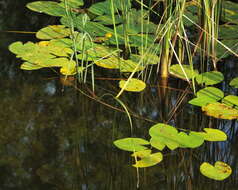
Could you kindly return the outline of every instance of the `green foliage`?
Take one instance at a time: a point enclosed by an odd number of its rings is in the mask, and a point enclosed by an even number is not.
[[[52,25],[48,26],[39,30],[36,34],[36,36],[38,39],[47,40],[53,39],[62,38],[69,36],[70,36],[70,32],[69,28],[65,28],[65,26],[63,25]]]
[[[238,88],[238,77],[237,77],[233,79],[232,79],[229,84],[231,86],[235,88]]]
[[[198,75],[196,76],[196,80],[198,84],[212,85],[222,82],[224,79],[224,77],[222,73],[217,71],[209,71],[211,72],[206,72]]]
[[[127,80],[128,81],[122,80],[119,82],[119,87],[127,91],[134,92],[139,92],[144,90],[146,86],[146,84],[141,80],[135,78],[131,78]]]
[[[163,158],[162,152],[158,152],[158,150],[161,151],[167,146],[170,150],[174,150],[177,148],[195,148],[200,146],[206,141],[223,141],[227,140],[226,134],[222,131],[217,129],[205,128],[204,129],[205,132],[197,132],[193,131],[187,132],[180,132],[175,128],[169,125],[161,123],[158,123],[150,128],[149,133],[151,137],[149,142],[146,140],[139,138],[127,138],[121,139],[114,141],[114,145],[120,149],[133,152],[132,156],[135,157],[135,161],[136,163],[132,166],[141,168],[148,167],[155,165],[161,162]],[[157,153],[152,153],[154,148],[156,149]],[[151,144],[151,147],[147,146]]]
[[[205,176],[212,179],[217,180],[223,180],[227,178],[231,175],[232,171],[232,170],[229,165],[223,162],[219,161],[217,161],[214,166],[206,162],[202,163],[200,167],[200,172]]]
[[[197,76],[198,75],[198,71],[190,67],[192,66],[188,65],[185,65],[175,64],[171,66],[170,69],[170,74],[171,74],[179,78],[186,80],[186,79],[190,79]]]

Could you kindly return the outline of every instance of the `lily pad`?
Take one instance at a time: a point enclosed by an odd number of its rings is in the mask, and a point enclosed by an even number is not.
[[[196,76],[196,80],[198,84],[212,85],[222,82],[224,79],[224,77],[222,73],[217,71],[209,71],[211,72],[206,72],[198,75]]]
[[[148,149],[146,146],[142,146],[145,145],[151,144],[149,142],[141,138],[122,138],[124,139],[120,139],[113,142],[115,146],[116,146],[120,149],[127,151],[132,151],[132,152],[136,151],[140,151]]]
[[[206,132],[190,132],[196,135],[198,135],[204,138],[204,140],[209,141],[226,141],[227,139],[227,135],[222,131],[218,129],[206,128],[202,129]]]
[[[216,102],[217,103],[212,103],[202,107],[202,111],[204,111],[206,115],[221,119],[229,119],[227,120],[237,119],[238,117],[238,110],[227,105],[222,103]]]
[[[150,156],[142,157],[142,159],[136,162],[137,163],[132,166],[139,168],[143,168],[153,166],[159,163],[163,160],[163,156],[162,153],[158,152],[158,153],[151,154],[149,155]]]
[[[225,97],[224,97],[222,101],[224,103],[230,106],[236,106],[237,109],[238,105],[238,96],[233,95],[229,95]]]
[[[170,74],[171,74],[179,78],[186,80],[186,78],[190,79],[197,76],[199,74],[197,70],[193,69],[190,69],[192,68],[188,65],[182,65],[182,69],[180,65],[181,64],[174,64],[176,65],[172,65],[170,68]]]
[[[52,25],[45,27],[41,29],[36,33],[36,37],[39,39],[51,39],[62,38],[66,37],[70,35],[70,29],[65,27],[66,26],[60,25]]]
[[[187,134],[183,132],[178,132],[176,128],[172,127],[172,126],[161,123],[160,123],[151,127],[149,131],[150,136],[153,138],[153,143],[155,144],[157,140],[161,145],[158,146],[162,148],[165,144],[169,149],[173,150],[179,147],[184,148],[193,148],[198,147],[203,144],[204,140],[204,139],[198,136],[191,133],[189,134]]]
[[[228,1],[224,1],[223,10],[222,9],[223,13],[221,15],[221,19],[225,22],[229,22],[231,23],[238,24],[238,16],[237,12],[238,8],[238,4],[236,2]]]
[[[65,9],[64,7],[60,5],[61,4],[56,2],[50,1],[36,1],[29,3],[26,5],[30,10],[35,11],[41,13],[45,13],[52,16],[64,16],[66,14]]]
[[[238,77],[235,77],[237,78],[233,78],[230,82],[229,85],[235,88],[238,88]]]
[[[150,149],[146,149],[144,150],[135,152],[130,156],[136,157],[140,157],[141,158],[146,157],[150,155],[151,155],[152,150]]]
[[[227,178],[231,175],[232,171],[231,167],[227,164],[223,162],[219,161],[217,161],[214,166],[209,163],[205,162],[201,164],[200,168],[200,172],[205,176],[212,179],[217,180],[223,180]]]
[[[141,80],[135,78],[131,78],[131,79],[128,80],[130,81],[126,80],[128,81],[124,80],[121,80],[119,83],[119,87],[127,91],[134,92],[139,92],[144,90],[146,86],[146,84]]]

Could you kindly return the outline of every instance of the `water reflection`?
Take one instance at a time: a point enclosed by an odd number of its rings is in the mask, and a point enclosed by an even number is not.
[[[119,112],[88,98],[71,86],[63,86],[58,75],[51,71],[47,70],[32,72],[25,72],[18,69],[18,60],[5,49],[9,43],[18,39],[22,39],[22,36],[4,33],[5,42],[0,46],[3,53],[0,57],[1,64],[0,81],[0,131],[0,144],[1,150],[0,166],[1,170],[0,179],[0,189],[7,189],[21,190],[25,189],[70,190],[98,189],[109,190],[136,189],[137,179],[136,169],[131,166],[134,162],[129,153],[116,149],[111,142],[116,139],[131,136],[131,131],[127,116],[124,112]],[[125,93],[122,97],[123,102],[127,105],[131,111],[142,119],[133,118],[133,135],[149,139],[148,130],[155,122],[166,122],[176,127],[200,131],[205,127],[218,128],[226,132],[229,136],[229,141],[220,143],[206,143],[198,149],[192,150],[188,149],[172,151],[166,150],[164,154],[164,159],[161,164],[144,170],[139,170],[140,189],[180,190],[189,189],[201,190],[226,189],[238,189],[237,178],[237,122],[212,119],[203,115],[199,109],[186,103],[190,98],[190,91],[184,91],[188,85],[181,81],[169,81],[171,87],[181,90],[177,90],[155,86],[147,88],[145,92],[138,94]],[[199,171],[200,164],[204,161],[213,163],[219,159],[230,164],[233,170],[232,176],[223,182],[219,182],[208,179],[201,175]],[[96,95],[101,95],[106,92],[103,87],[108,86],[109,90],[113,86],[116,91],[111,93],[118,92],[117,81],[97,81]],[[6,24],[4,29],[21,29],[22,25],[27,27],[23,30],[33,28],[26,20],[19,22],[17,20],[11,20],[11,26]],[[25,11],[15,7],[15,19],[24,17]],[[6,1],[5,8],[11,10],[12,2],[16,6],[23,6],[22,2]],[[115,106],[120,106],[111,98],[107,97],[102,100]],[[36,18],[38,24],[36,28],[45,24],[42,17]],[[222,89],[227,91],[227,82]],[[79,88],[87,91],[84,87]],[[160,83],[161,87],[166,85]]]

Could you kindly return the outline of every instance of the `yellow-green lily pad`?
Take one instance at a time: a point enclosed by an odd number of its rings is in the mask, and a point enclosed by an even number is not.
[[[70,35],[70,29],[65,27],[64,25],[50,25],[41,29],[36,33],[36,37],[39,39],[53,39],[62,38],[66,37]]]
[[[221,119],[226,119],[230,120],[234,119],[238,119],[238,110],[227,105],[222,103],[216,102],[215,102],[202,107],[202,110],[206,115]]]
[[[151,154],[148,156],[144,157],[140,160],[136,162],[137,163],[133,165],[134,167],[143,168],[153,166],[159,163],[163,160],[163,156],[162,153],[158,152],[158,153]]]
[[[124,139],[120,139],[113,142],[115,146],[116,146],[120,149],[127,151],[132,151],[132,152],[136,151],[140,151],[148,149],[146,146],[142,146],[145,145],[151,144],[149,142],[141,138],[122,138]]]
[[[217,180],[223,180],[227,178],[231,175],[232,171],[231,167],[227,164],[223,162],[219,161],[217,161],[214,166],[209,163],[205,162],[201,164],[200,168],[200,172],[205,176],[212,179]]]
[[[204,83],[206,85],[213,85],[219,83],[224,80],[224,77],[222,73],[217,71],[209,71],[211,72],[206,72],[198,75],[196,76],[196,80],[198,84],[202,84]]]
[[[233,78],[230,82],[229,85],[235,88],[238,88],[238,77],[235,77],[237,78]]]
[[[186,80],[187,78],[190,79],[197,76],[199,74],[197,70],[193,69],[191,69],[190,65],[182,65],[182,68],[180,64],[175,64],[171,66],[170,67],[170,74],[171,74],[179,78]]]
[[[126,80],[121,80],[119,83],[119,87],[126,90],[126,91],[135,92],[139,92],[144,90],[146,86],[146,84],[141,80],[135,78],[131,78],[131,79],[128,80],[130,81]]]
[[[218,129],[208,128],[206,128],[202,129],[206,132],[190,132],[196,135],[198,135],[204,138],[204,140],[209,141],[226,141],[227,139],[227,135],[222,131]]]

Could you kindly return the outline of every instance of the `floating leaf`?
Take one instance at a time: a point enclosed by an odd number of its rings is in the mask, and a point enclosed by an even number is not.
[[[146,149],[148,148],[142,145],[146,145],[150,144],[149,142],[141,138],[122,138],[124,139],[120,139],[113,142],[115,146],[116,146],[120,149],[127,151],[141,151]]]
[[[209,141],[226,141],[227,139],[227,135],[222,131],[218,129],[206,128],[202,129],[206,132],[190,132],[196,135],[198,135],[204,138],[204,140]]]
[[[198,106],[204,106],[210,103],[214,103],[218,101],[224,97],[224,93],[219,89],[214,87],[207,87],[202,89],[197,92],[197,97],[192,99],[192,100],[189,101],[190,104]]]
[[[25,62],[21,64],[20,68],[23,70],[35,70],[43,68],[42,66],[32,63],[28,62]]]
[[[114,57],[110,57],[106,59],[102,59],[94,62],[96,65],[104,68],[113,69],[120,69],[121,72],[127,72],[140,71],[144,69],[145,68],[141,66],[131,60],[125,60],[121,58]]]
[[[223,7],[224,7],[222,11],[223,11],[223,14],[221,14],[221,18],[224,22],[228,22],[236,24],[238,24],[238,16],[237,12],[238,8],[238,4],[236,2],[228,1],[224,1],[224,3]]]
[[[229,50],[231,50],[236,53],[238,53],[238,41],[233,39],[229,40],[221,40],[222,45],[223,44],[222,46],[219,42],[218,46],[217,44],[216,55],[219,59],[228,57],[229,55],[233,55],[233,53]],[[230,49],[225,48],[227,47]]]
[[[153,141],[154,145],[156,141],[160,141],[158,142],[162,144],[158,147],[163,149],[163,145],[166,145],[169,149],[173,150],[179,147],[186,148],[186,147],[190,148],[194,148],[199,146],[204,143],[204,139],[198,136],[191,133],[192,134],[187,134],[183,132],[178,133],[177,129],[169,125],[163,124],[162,122],[151,127],[149,131],[150,136],[152,137],[154,142]]]
[[[61,66],[60,72],[61,74],[66,75],[75,75],[77,73],[76,66],[76,62],[72,60],[68,60],[67,64],[62,67]]]
[[[175,64],[171,66],[170,69],[170,74],[171,74],[179,78],[186,80],[186,75],[188,79],[190,79],[197,76],[199,74],[197,70],[193,69],[190,69],[192,68],[188,65],[182,65],[182,69],[180,65],[181,64]],[[184,73],[185,71],[185,75]]]
[[[202,163],[200,167],[200,172],[205,176],[212,179],[217,180],[223,180],[227,178],[231,175],[232,171],[232,170],[229,165],[223,162],[219,161],[217,161],[214,166],[206,162]]]
[[[159,138],[155,138],[153,136],[150,140],[150,143],[152,147],[157,148],[157,149],[162,151],[165,147],[166,145],[162,142],[160,142],[162,141],[157,139]],[[177,144],[176,143],[174,147],[171,148],[173,149],[177,148]]]
[[[200,90],[197,92],[197,96],[198,98],[203,97],[205,97],[213,99],[217,101],[218,101],[224,97],[224,95],[223,91],[220,90],[220,89],[213,87],[207,87],[205,88],[204,88]]]
[[[63,16],[67,13],[65,13],[65,9],[64,7],[60,5],[61,4],[56,2],[50,1],[36,1],[34,2],[29,3],[26,5],[30,10],[35,11],[41,13],[45,13],[52,16]]]
[[[136,157],[140,157],[141,158],[146,157],[150,155],[152,151],[150,149],[146,149],[144,150],[135,152],[130,156]]]
[[[127,91],[135,92],[139,92],[144,90],[146,86],[146,84],[141,80],[135,78],[131,78],[131,79],[128,80],[130,81],[126,80],[128,81],[124,80],[121,80],[119,83],[119,87]]]
[[[71,8],[79,8],[79,7],[84,5],[84,1],[82,0],[67,0],[66,2],[68,7],[69,6]],[[64,7],[65,5],[64,1],[66,0],[60,0],[63,2],[61,3]]]
[[[237,119],[238,117],[238,110],[229,106],[228,105],[216,102],[216,103],[209,104],[205,106],[202,107],[202,111],[204,111],[206,115],[211,116],[216,118],[225,119],[230,119],[228,120]]]
[[[70,30],[69,28],[65,28],[65,26],[61,25],[51,25],[46,27],[45,27],[41,29],[36,33],[36,37],[39,39],[49,39],[62,38],[66,37],[70,35]]]
[[[162,161],[163,157],[162,153],[158,152],[159,153],[150,154],[149,156],[145,157],[144,157],[140,160],[136,162],[137,163],[133,165],[134,167],[143,168],[153,166],[157,164]]]
[[[228,39],[226,40],[233,39],[237,39],[238,37],[238,32],[237,34],[238,29],[238,25],[229,25],[225,24],[227,25],[223,25],[219,27],[219,38],[222,39]]]
[[[237,109],[238,105],[238,96],[233,95],[229,95],[225,97],[224,97],[222,101],[224,103],[228,105],[229,106],[234,106],[235,105]]]
[[[230,82],[229,85],[235,88],[238,88],[238,77],[235,77],[237,78],[233,78]]]
[[[224,77],[222,73],[217,71],[209,71],[211,72],[206,72],[198,75],[196,76],[196,80],[198,84],[202,84],[204,83],[206,85],[213,85],[219,83],[224,80]]]

